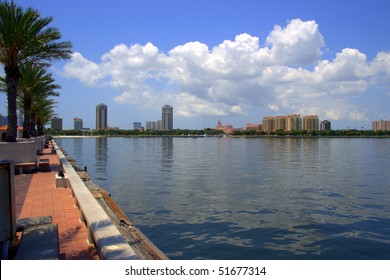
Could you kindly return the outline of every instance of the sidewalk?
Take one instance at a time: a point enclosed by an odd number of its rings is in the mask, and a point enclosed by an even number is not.
[[[58,224],[59,238],[59,259],[86,260],[95,260],[99,258],[93,244],[88,244],[87,239],[87,230],[85,224],[79,221],[80,214],[79,210],[74,206],[74,199],[69,188],[56,188],[55,181],[55,176],[58,172],[60,166],[58,158],[56,154],[51,154],[52,143],[45,149],[39,159],[49,159],[51,172],[36,172],[32,174],[23,174],[15,175],[15,187],[16,215],[17,219],[22,218],[41,216],[52,216],[53,223]]]

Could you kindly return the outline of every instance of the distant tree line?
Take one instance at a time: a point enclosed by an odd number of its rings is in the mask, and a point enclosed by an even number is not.
[[[347,136],[356,137],[361,137],[384,136],[390,136],[390,131],[378,131],[368,130],[346,129],[340,130],[329,130],[307,131],[308,130],[291,131],[277,130],[272,132],[268,132],[251,130],[247,130],[235,131],[232,135],[239,136],[268,136],[266,135],[275,136],[307,136],[316,137],[314,136],[321,137],[343,137]]]
[[[148,131],[132,130],[111,129],[103,130],[54,130],[48,129],[45,133],[55,136],[202,136],[206,135],[210,136],[219,135],[223,135],[223,132],[219,130],[213,129],[194,130],[188,129],[177,129],[166,131],[158,131],[152,130]]]
[[[151,131],[129,130],[107,129],[109,130],[54,130],[48,129],[45,133],[54,136],[130,136],[136,137],[139,136],[205,136],[203,135],[212,136],[220,136],[224,135],[223,131],[210,128],[199,130],[183,129],[178,129],[166,131]],[[278,130],[268,133],[263,131],[247,130],[237,130],[231,135],[236,136],[267,137],[268,136],[303,137],[371,137],[390,136],[390,131],[357,130],[355,129],[344,129],[342,130],[331,130],[309,131],[304,130],[300,131],[288,131]]]

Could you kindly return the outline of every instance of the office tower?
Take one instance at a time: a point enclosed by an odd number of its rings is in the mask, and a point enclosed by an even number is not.
[[[141,130],[142,126],[141,122],[134,122],[133,125],[133,129],[136,130]]]
[[[51,129],[54,130],[61,130],[63,129],[62,122],[62,118],[56,117],[55,117],[51,119]]]
[[[323,120],[320,125],[320,130],[331,130],[331,122],[327,120]]]
[[[166,105],[162,107],[162,115],[161,126],[161,130],[172,130],[173,128],[173,107],[169,105]]]
[[[74,130],[82,130],[83,128],[83,122],[82,118],[76,118],[78,117],[74,118]]]
[[[106,129],[108,128],[107,121],[107,107],[106,105],[101,103],[96,106],[96,130]]]
[[[319,120],[317,115],[308,115],[303,117],[303,129],[309,131],[317,131],[319,128]]]
[[[152,128],[152,122],[150,121],[146,121],[145,124],[145,130],[151,130]]]
[[[157,120],[156,123],[156,130],[160,131],[161,129],[162,131],[162,121],[161,120]]]

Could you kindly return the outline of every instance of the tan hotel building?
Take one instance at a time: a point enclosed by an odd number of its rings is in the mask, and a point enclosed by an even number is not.
[[[303,120],[299,114],[292,114],[294,115],[282,116],[268,116],[263,118],[262,123],[263,127],[263,131],[270,132],[278,130],[289,131],[297,131],[301,130],[314,131],[319,130],[319,120],[317,115],[313,115],[303,116]]]
[[[378,121],[373,121],[372,124],[372,130],[375,131],[390,131],[390,121],[382,120]]]

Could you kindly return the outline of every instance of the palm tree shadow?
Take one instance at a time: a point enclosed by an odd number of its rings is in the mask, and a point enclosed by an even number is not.
[[[67,230],[59,235],[60,244],[60,248],[59,259],[62,260],[98,260],[99,257],[95,248],[92,244],[87,247],[88,248],[83,250],[75,249],[72,244],[72,240],[79,238],[79,233],[81,229],[81,225]],[[72,255],[68,254],[69,250],[65,250],[73,247],[73,251]]]

